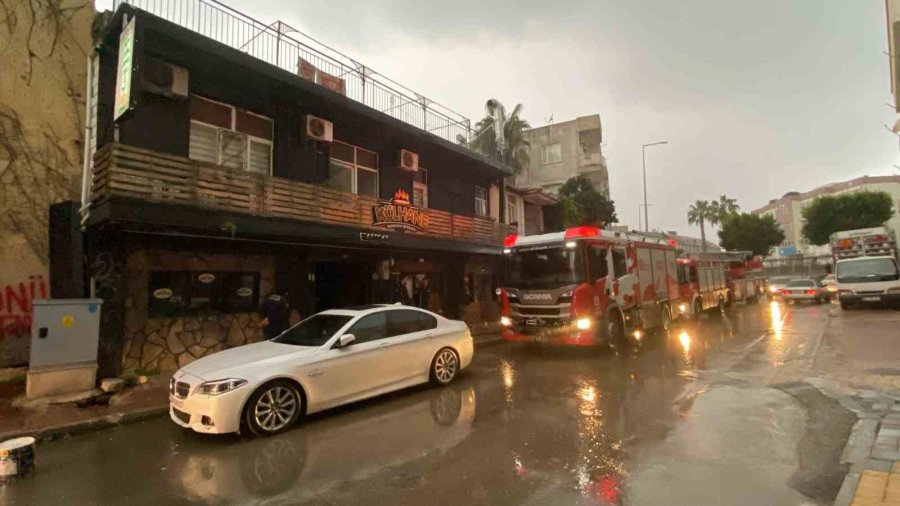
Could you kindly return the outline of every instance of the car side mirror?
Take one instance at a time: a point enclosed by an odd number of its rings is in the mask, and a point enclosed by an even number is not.
[[[339,338],[338,343],[338,348],[342,348],[346,347],[355,342],[355,336],[351,334],[344,334]]]

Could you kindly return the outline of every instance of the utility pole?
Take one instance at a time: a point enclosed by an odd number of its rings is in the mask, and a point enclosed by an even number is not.
[[[643,196],[644,218],[644,231],[649,233],[649,220],[648,213],[647,190],[646,166],[645,157],[645,151],[646,147],[667,144],[669,141],[662,141],[658,142],[652,143],[642,145],[642,164],[643,186]]]

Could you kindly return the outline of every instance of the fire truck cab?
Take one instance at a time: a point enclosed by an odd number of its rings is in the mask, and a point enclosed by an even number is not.
[[[678,289],[676,280],[675,251],[664,239],[632,233],[607,231],[592,227],[574,227],[563,232],[529,236],[510,235],[504,242],[504,279],[501,291],[502,313],[501,321],[503,338],[509,341],[531,341],[584,346],[592,346],[625,341],[626,336],[640,339],[647,329],[658,327],[667,329],[678,307]]]

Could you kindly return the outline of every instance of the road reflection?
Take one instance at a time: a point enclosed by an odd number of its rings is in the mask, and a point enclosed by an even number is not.
[[[349,482],[376,478],[381,470],[414,461],[428,454],[441,453],[469,436],[476,411],[475,389],[451,386],[416,396],[416,402],[399,398],[390,400],[390,410],[378,409],[379,413],[337,413],[301,426],[281,436],[260,440],[249,440],[234,444],[208,445],[202,449],[173,456],[171,464],[175,492],[189,502],[212,504],[246,504],[262,499],[296,502],[312,499],[344,486]]]

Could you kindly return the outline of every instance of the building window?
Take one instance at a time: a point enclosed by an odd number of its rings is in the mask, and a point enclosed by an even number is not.
[[[548,164],[560,162],[562,160],[561,147],[561,143],[552,143],[554,144],[543,145],[541,150],[541,154],[542,164]]]
[[[475,215],[481,217],[487,216],[488,212],[488,208],[487,191],[485,187],[475,186]]]
[[[506,223],[511,225],[516,224],[521,232],[524,230],[524,209],[521,202],[521,197],[518,196],[511,193],[507,193]]]
[[[258,304],[259,272],[182,271],[149,271],[148,313],[150,317],[164,317],[191,316],[215,313],[244,313],[256,311]]]
[[[346,193],[351,193],[378,198],[378,157],[376,153],[342,142],[334,141],[331,147],[329,167],[329,178],[325,181],[324,186]]]
[[[428,172],[420,167],[414,174],[413,179],[413,206],[421,208],[428,208]]]
[[[249,171],[269,175],[272,168],[273,132],[273,122],[270,118],[239,109],[229,105],[192,95],[190,101],[190,127],[189,158],[196,160],[221,165],[232,169]]]

